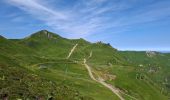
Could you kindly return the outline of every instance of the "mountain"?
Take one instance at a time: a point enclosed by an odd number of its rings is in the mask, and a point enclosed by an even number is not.
[[[0,98],[8,98],[9,100],[18,99],[28,99],[32,100],[36,99],[41,100],[110,100],[166,100],[170,97],[170,62],[170,54],[166,53],[153,52],[149,51],[138,52],[134,51],[120,51],[114,48],[110,45],[102,42],[92,43],[85,40],[81,38],[79,39],[67,39],[46,30],[42,30],[33,34],[28,37],[21,39],[7,39],[0,35],[0,84]]]

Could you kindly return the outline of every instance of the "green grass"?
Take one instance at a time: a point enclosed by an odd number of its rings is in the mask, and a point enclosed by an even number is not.
[[[103,75],[107,72],[112,75],[116,75],[116,79],[111,81],[106,80],[106,82],[116,86],[118,88],[123,92],[140,100],[168,100],[168,95],[170,98],[170,61],[170,54],[166,54],[158,53],[152,57],[148,57],[145,52],[123,51],[119,51],[113,48],[109,44],[101,43],[102,42],[95,43],[91,43],[82,39],[74,39],[70,40],[49,32],[44,31],[40,31],[28,37],[23,39],[6,39],[0,36],[0,77],[0,81],[4,84],[0,84],[1,91],[0,95],[9,94],[9,98],[13,99],[20,98],[33,98],[42,96],[46,99],[51,92],[53,92],[54,96],[52,96],[58,100],[119,100],[119,98],[108,89],[92,80],[89,76],[85,66],[81,64],[86,57],[88,63],[97,74]],[[69,59],[66,58],[68,54],[75,44],[79,44]],[[136,79],[136,74],[144,76],[143,80]],[[132,100],[129,96],[122,94],[126,100]],[[17,76],[17,79],[22,80],[22,82],[18,81],[12,78],[10,77]],[[151,68],[156,72],[149,72]],[[90,54],[92,51],[92,57],[88,58]],[[22,90],[24,94],[19,94]],[[28,84],[33,84],[29,87]],[[3,80],[5,75],[5,81]],[[45,87],[42,85],[44,83]]]
[[[45,76],[47,78],[57,82],[61,82],[62,84],[66,84],[77,89],[84,95],[92,97],[96,100],[105,100],[103,99],[108,98],[108,100],[119,100],[112,92],[101,85],[92,80],[89,76],[85,67],[79,64],[70,64],[58,63],[56,63],[51,64],[43,64],[48,68],[46,69],[41,69],[43,70],[36,68],[34,70],[35,72],[40,74],[41,76]]]

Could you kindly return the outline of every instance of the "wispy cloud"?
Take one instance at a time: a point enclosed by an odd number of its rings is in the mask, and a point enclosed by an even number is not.
[[[78,2],[75,2],[74,6],[62,5],[64,6],[68,6],[68,8],[64,9],[60,9],[60,8],[56,6],[60,4],[53,5],[51,8],[50,6],[50,2],[49,2],[45,0],[8,0],[7,2],[12,5],[17,7],[22,10],[30,14],[36,18],[43,21],[45,24],[57,31],[62,31],[60,32],[66,33],[67,37],[75,38],[80,37],[86,37],[91,35],[111,28],[116,30],[117,33],[117,29],[125,28],[129,29],[129,26],[136,24],[145,23],[158,20],[165,17],[170,16],[169,10],[170,11],[169,3],[168,1],[168,5],[166,1],[162,3],[156,4],[158,3],[154,3],[144,7],[138,10],[128,11],[131,13],[126,13],[126,10],[128,10],[134,7],[136,3],[135,0],[127,0],[126,2],[122,1],[110,0],[78,0]],[[57,0],[57,3],[60,3],[60,0]],[[122,14],[123,11],[126,14]]]
[[[37,15],[37,17],[40,17],[40,15],[43,16],[43,15],[46,16],[49,14],[52,16],[54,16],[58,18],[59,19],[66,19],[66,16],[62,13],[58,11],[55,11],[46,7],[39,3],[41,2],[37,0],[8,0],[10,1],[6,1],[13,5],[18,7],[19,8],[24,10],[30,13],[30,14]]]

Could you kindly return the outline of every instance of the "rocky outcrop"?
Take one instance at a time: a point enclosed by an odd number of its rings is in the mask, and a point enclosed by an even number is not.
[[[146,55],[149,57],[153,57],[156,56],[156,52],[152,51],[146,51]]]

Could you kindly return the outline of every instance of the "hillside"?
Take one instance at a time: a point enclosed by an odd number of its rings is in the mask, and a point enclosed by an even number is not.
[[[35,100],[33,99],[43,100],[47,99],[48,100],[120,100],[168,100],[168,97],[170,97],[170,62],[170,54],[165,54],[157,52],[145,52],[123,51],[119,51],[111,46],[110,44],[106,44],[101,42],[93,43],[87,41],[83,39],[67,39],[46,30],[41,31],[37,32],[28,37],[21,39],[7,39],[1,36],[0,37],[0,84],[0,92],[1,98],[9,98],[9,100],[21,99],[25,100],[26,99]]]

